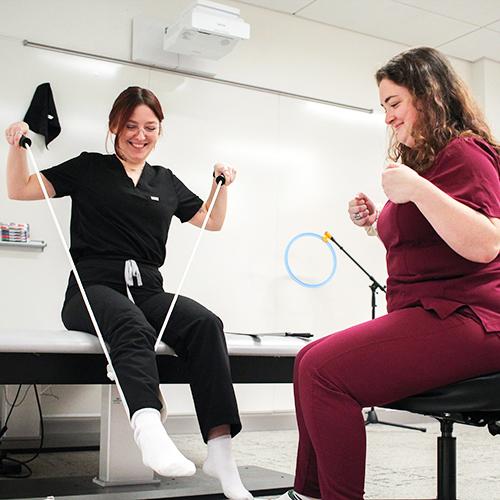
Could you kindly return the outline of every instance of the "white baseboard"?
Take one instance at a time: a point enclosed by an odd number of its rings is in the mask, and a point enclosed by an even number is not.
[[[272,412],[244,413],[240,414],[243,428],[244,431],[288,430],[296,429],[296,422],[295,413],[291,411],[289,412]],[[194,433],[199,432],[198,422],[196,416],[192,415],[169,415],[166,424],[166,428],[171,435],[177,434]]]
[[[53,416],[44,418],[45,444],[46,448],[99,446],[100,418],[96,416],[66,416]],[[241,418],[244,431],[295,430],[296,426],[295,412],[290,411],[270,412],[242,413]],[[381,408],[376,408],[378,420],[399,424],[424,424],[436,421],[432,418],[406,412]],[[200,429],[195,415],[169,415],[166,426],[170,435],[198,433]],[[16,436],[15,439],[4,439],[5,447],[15,447],[19,443],[21,448],[36,447],[36,440],[31,436]]]

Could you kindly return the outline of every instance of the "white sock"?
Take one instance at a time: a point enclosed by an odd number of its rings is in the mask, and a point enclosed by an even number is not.
[[[161,421],[160,414],[158,410],[151,408],[144,408],[135,412],[131,420],[131,424],[134,431],[134,439],[142,454],[142,460],[145,466],[149,467],[155,471],[159,475],[170,477],[189,476],[194,474],[196,470],[195,465],[182,455],[168,435]]]
[[[207,444],[207,458],[203,465],[203,471],[210,476],[219,479],[225,496],[230,499],[245,500],[253,499],[252,495],[244,486],[241,481],[235,461],[232,454],[231,439],[230,435],[225,435],[209,440]]]

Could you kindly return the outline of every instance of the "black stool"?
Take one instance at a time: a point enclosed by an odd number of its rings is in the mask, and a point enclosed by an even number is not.
[[[493,435],[500,434],[500,373],[496,373],[466,380],[397,401],[383,406],[388,408],[402,410],[434,417],[441,422],[441,434],[437,442],[437,500],[456,500],[456,438],[452,435],[454,423],[458,423],[477,426],[488,426],[489,432]]]

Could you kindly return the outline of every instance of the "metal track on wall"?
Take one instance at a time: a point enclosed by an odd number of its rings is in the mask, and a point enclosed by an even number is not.
[[[365,113],[373,113],[373,109],[356,106],[313,97],[260,86],[253,85],[241,82],[200,75],[188,71],[176,70],[148,64],[86,52],[55,46],[39,43],[27,40],[23,40],[23,45],[29,47],[56,52],[103,61],[169,73],[191,78],[242,88],[259,92],[267,93],[295,99],[323,104]]]

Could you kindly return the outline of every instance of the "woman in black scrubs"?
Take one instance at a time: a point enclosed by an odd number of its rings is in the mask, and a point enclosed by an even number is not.
[[[163,290],[163,280],[158,268],[164,264],[166,243],[172,215],[201,227],[216,188],[214,179],[209,197],[205,202],[193,193],[168,169],[146,163],[159,138],[164,117],[159,101],[150,90],[130,86],[117,97],[109,116],[109,131],[114,137],[115,154],[85,153],[42,172],[42,178],[50,197],[72,196],[71,252],[103,336],[110,347],[110,356],[129,408],[135,440],[141,451],[144,463],[159,474],[170,477],[192,475],[195,471],[195,465],[182,455],[166,433],[160,418],[159,381],[154,346],[173,296]],[[222,321],[205,307],[186,297],[179,297],[162,339],[188,364],[192,392],[202,436],[208,447],[208,454],[202,470],[219,479],[227,497],[241,499],[252,498],[241,482],[231,451],[231,438],[242,429],[232,383]],[[16,122],[4,132],[9,145],[7,180],[9,198],[20,200],[43,200],[43,193],[35,175],[29,175],[25,150],[19,146],[19,138],[30,130],[25,122]],[[95,332],[74,277],[71,272],[61,317],[67,329]],[[205,229],[219,231],[223,225],[227,203],[227,188],[235,179],[236,170],[216,163],[213,178],[223,173],[226,182],[220,191]]]

